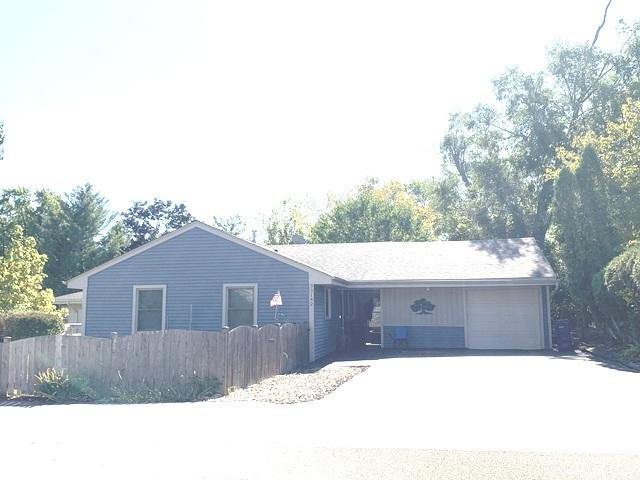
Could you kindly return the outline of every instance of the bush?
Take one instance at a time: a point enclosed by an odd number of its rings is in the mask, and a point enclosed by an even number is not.
[[[201,401],[219,396],[220,390],[220,382],[216,379],[206,379],[195,377],[188,377],[180,376],[178,380],[169,385],[157,385],[151,382],[144,381],[136,385],[128,384],[123,381],[119,384],[111,388],[110,394],[99,401],[109,403],[171,403]]]
[[[35,395],[56,403],[83,402],[95,400],[95,395],[93,391],[86,380],[81,378],[70,378],[65,371],[50,368],[36,375],[36,382]]]
[[[620,355],[623,360],[630,361],[640,361],[640,344],[633,344],[635,345],[630,345],[624,348]]]
[[[188,402],[206,400],[220,395],[220,382],[216,379],[207,379],[181,376],[169,385],[157,385],[152,382],[144,381],[134,384],[127,383],[122,379],[118,384],[104,389],[93,388],[88,379],[77,377],[70,377],[65,371],[51,368],[36,375],[35,396],[57,403],[86,402],[129,404],[140,403]]]
[[[616,303],[621,306],[610,314],[610,319],[616,330],[620,332],[617,339],[622,343],[640,344],[640,242],[631,242],[623,252],[612,260],[604,269],[603,278],[604,285],[609,293],[616,298]]]
[[[48,312],[41,312],[34,311],[30,312],[0,312],[0,336],[10,336],[14,340],[31,337],[49,335],[58,335],[64,333],[65,329],[64,315],[64,311]]]

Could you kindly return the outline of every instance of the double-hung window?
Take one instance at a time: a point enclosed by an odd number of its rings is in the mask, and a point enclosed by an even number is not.
[[[166,285],[139,285],[134,287],[133,332],[144,331],[159,331],[165,329]]]
[[[257,324],[257,284],[225,284],[223,290],[224,300],[223,325],[232,328],[243,325],[252,326]]]

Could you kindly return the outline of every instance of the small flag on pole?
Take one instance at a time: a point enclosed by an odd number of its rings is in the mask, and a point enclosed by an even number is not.
[[[270,301],[270,307],[279,306],[283,305],[281,296],[280,291],[277,291],[273,296]]]

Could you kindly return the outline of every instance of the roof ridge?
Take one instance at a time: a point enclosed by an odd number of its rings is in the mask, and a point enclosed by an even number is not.
[[[513,241],[532,240],[537,244],[535,237],[509,237],[507,238],[463,240],[423,240],[401,241],[381,241],[359,242],[325,242],[313,243],[291,244],[286,244],[266,245],[266,247],[272,249],[293,247],[295,248],[309,246],[318,246],[322,245],[327,246],[363,245],[378,245],[401,244],[405,245],[418,244],[434,244],[471,243],[494,242],[504,242]]]

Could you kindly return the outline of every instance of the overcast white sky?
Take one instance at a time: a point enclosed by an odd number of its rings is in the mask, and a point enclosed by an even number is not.
[[[440,167],[438,146],[450,113],[491,98],[491,79],[513,64],[530,70],[542,67],[546,48],[556,41],[589,42],[600,20],[606,0],[466,1],[243,1],[62,1],[0,0],[0,118],[6,122],[5,160],[0,163],[0,187],[25,186],[67,191],[79,183],[91,182],[108,198],[113,209],[123,210],[133,201],[158,197],[184,202],[199,219],[210,222],[212,216],[237,213],[250,217],[269,212],[282,198],[307,196],[321,200],[329,193],[340,194],[369,176],[403,180],[436,176]],[[601,46],[613,45],[618,18],[631,23],[640,16],[639,0],[614,0]]]

